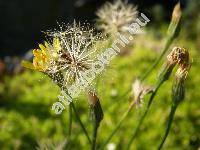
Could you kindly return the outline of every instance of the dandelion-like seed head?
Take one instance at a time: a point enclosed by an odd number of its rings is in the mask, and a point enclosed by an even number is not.
[[[122,2],[121,0],[117,0],[112,3],[108,2],[99,9],[96,14],[97,14],[98,18],[97,23],[98,26],[97,27],[102,30],[108,34],[112,36],[115,36],[118,32],[121,33],[127,33],[128,31],[128,29],[131,23],[134,22],[138,14],[137,9],[134,5],[130,4],[125,3],[127,2]]]
[[[33,50],[34,57],[33,64],[34,69],[41,71],[50,76],[53,80],[55,82],[63,88],[76,82],[81,82],[79,81],[84,80],[83,73],[84,72],[92,67],[92,63],[95,61],[97,50],[95,45],[97,41],[102,40],[103,36],[99,35],[95,35],[94,30],[89,28],[88,25],[82,26],[74,21],[73,25],[59,25],[60,30],[50,31],[45,32],[48,40],[42,44],[38,45],[40,49]]]
[[[94,30],[87,27],[81,26],[75,22],[74,22],[73,26],[67,26],[67,29],[63,29],[61,26],[61,31],[51,32],[47,34],[59,40],[61,49],[58,53],[58,59],[56,62],[56,72],[61,72],[64,78],[64,84],[70,84],[76,81],[79,82],[80,80],[84,80],[84,78],[82,75],[82,73],[91,68],[92,64],[95,60],[96,49],[95,44],[97,40],[101,39],[101,36],[95,36],[94,34]]]

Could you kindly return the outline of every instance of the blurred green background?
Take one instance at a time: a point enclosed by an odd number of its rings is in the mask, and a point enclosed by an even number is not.
[[[68,129],[68,109],[67,107],[61,115],[55,115],[51,108],[52,104],[58,100],[57,96],[60,94],[59,88],[53,84],[51,80],[40,73],[28,70],[16,72],[3,72],[0,76],[0,149],[6,150],[15,149],[28,150],[37,149],[45,149],[46,146],[50,149],[66,149]],[[128,95],[122,98],[121,97],[131,86],[134,80],[144,72],[152,64],[159,54],[164,45],[167,28],[169,21],[165,20],[159,14],[163,13],[159,5],[148,10],[155,19],[144,29],[146,33],[136,37],[133,46],[126,49],[127,53],[116,57],[102,75],[98,77],[96,86],[104,112],[104,118],[100,127],[98,137],[98,145],[104,141],[120,119],[123,113],[127,110],[131,100]],[[180,34],[171,47],[176,46],[184,47],[189,50],[192,61],[192,66],[186,84],[186,95],[185,99],[181,104],[176,113],[172,128],[164,148],[168,150],[197,150],[200,146],[200,104],[199,100],[200,96],[200,49],[200,17],[199,12],[200,4],[198,0],[189,1],[183,12],[182,25]],[[148,150],[155,149],[159,143],[165,129],[166,119],[169,113],[171,101],[171,89],[173,76],[160,89],[145,120],[140,133],[137,137],[132,146],[132,150]],[[143,111],[142,107],[133,110],[124,123],[121,128],[110,142],[110,150],[113,145],[120,150],[128,143],[130,135],[134,130],[138,120]],[[86,150],[90,148],[86,138],[73,115],[72,134],[72,142],[69,149],[82,149]],[[86,97],[83,93],[75,102],[75,104],[83,122],[90,133],[92,132],[92,122],[90,116],[90,112]],[[157,75],[164,61],[163,59],[157,68],[156,68],[146,82],[145,84],[154,85],[156,81]],[[147,102],[145,98],[143,106]]]

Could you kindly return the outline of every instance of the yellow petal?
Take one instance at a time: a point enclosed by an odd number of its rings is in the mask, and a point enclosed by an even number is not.
[[[40,57],[42,53],[41,52],[40,50],[36,49],[34,49],[33,52],[34,57]]]
[[[40,44],[39,45],[39,46],[43,54],[46,54],[46,47],[44,45]]]
[[[45,62],[40,59],[36,58],[34,58],[33,61],[33,65],[35,69],[35,70],[44,71],[46,69]]]
[[[23,60],[21,63],[22,66],[29,69],[35,70],[35,68],[33,64],[31,62]]]

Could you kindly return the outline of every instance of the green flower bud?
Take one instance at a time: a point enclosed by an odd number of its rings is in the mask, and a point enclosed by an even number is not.
[[[184,69],[180,67],[179,67],[176,73],[175,78],[172,89],[172,96],[173,102],[176,106],[177,105],[184,99],[185,93],[185,82],[188,72],[189,68],[184,68]]]
[[[103,112],[99,99],[96,94],[96,93],[89,91],[88,94],[88,100],[91,110],[92,116],[94,120],[97,125],[97,127],[103,118]]]

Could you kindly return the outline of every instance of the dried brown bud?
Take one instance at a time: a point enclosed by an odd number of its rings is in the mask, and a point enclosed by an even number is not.
[[[189,54],[187,50],[183,48],[179,47],[174,47],[171,52],[167,57],[169,61],[172,61],[178,64],[179,66],[180,67],[184,69],[184,68],[188,68],[190,64],[189,59]]]
[[[179,68],[177,72],[179,75],[182,72],[184,72],[188,70],[189,70],[190,67],[189,54],[187,50],[183,48],[179,47],[174,47],[167,57],[167,62],[164,66],[160,73],[159,78],[162,82],[162,80],[164,81],[168,79],[175,65],[177,64]]]

